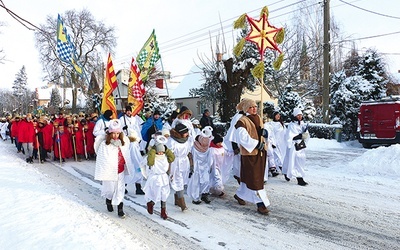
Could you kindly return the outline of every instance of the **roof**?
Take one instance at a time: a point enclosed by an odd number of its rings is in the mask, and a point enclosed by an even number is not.
[[[202,72],[199,66],[194,65],[190,70],[188,74],[185,76],[177,87],[171,94],[171,98],[174,99],[191,97],[189,94],[189,90],[195,88],[199,88],[204,82],[205,81],[202,76]]]

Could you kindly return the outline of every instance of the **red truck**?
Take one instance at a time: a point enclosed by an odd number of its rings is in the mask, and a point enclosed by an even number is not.
[[[358,114],[358,125],[357,129],[358,135],[358,141],[362,144],[364,148],[371,148],[372,145],[387,145],[400,143],[400,95],[395,97],[385,97],[378,101],[370,101],[362,103]]]

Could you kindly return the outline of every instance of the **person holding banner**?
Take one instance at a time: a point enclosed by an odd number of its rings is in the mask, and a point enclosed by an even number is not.
[[[93,135],[97,137],[97,136],[101,135],[105,135],[109,124],[113,114],[112,110],[109,109],[105,111],[102,117],[98,120],[97,121],[93,130]]]
[[[261,127],[263,124],[261,117],[257,113],[257,106],[254,100],[246,98],[242,100],[242,110],[246,113],[237,122],[235,125],[236,130],[235,133],[236,140],[239,145],[241,158],[240,181],[240,185],[235,194],[234,197],[240,205],[244,205],[248,202],[255,203],[257,206],[257,211],[261,214],[267,215],[269,211],[267,208],[270,204],[264,188],[264,176],[266,165],[266,159],[267,155],[266,148],[266,141],[268,137],[267,131]]]

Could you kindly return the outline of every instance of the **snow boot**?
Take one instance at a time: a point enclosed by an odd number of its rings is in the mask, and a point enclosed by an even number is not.
[[[113,207],[111,203],[111,200],[107,199],[106,200],[107,209],[109,212],[113,212]]]
[[[246,202],[235,194],[234,197],[237,201],[238,201],[239,205],[246,205]]]
[[[166,211],[166,202],[161,201],[161,213],[160,215],[162,219],[166,220],[168,217]]]
[[[125,218],[125,213],[123,211],[123,202],[121,202],[118,206],[118,216],[122,218]]]
[[[32,165],[33,161],[33,157],[28,157],[27,159],[26,157],[26,162],[29,163],[31,163]]]
[[[264,215],[268,215],[269,214],[269,210],[266,207],[263,202],[259,202],[261,203],[257,203],[257,212]]]
[[[149,201],[148,203],[147,201],[147,210],[149,214],[153,214],[153,210],[154,206],[155,203],[153,201]]]
[[[135,183],[136,189],[136,194],[139,195],[144,195],[145,194],[141,187],[141,184],[139,183]]]
[[[308,184],[308,183],[304,181],[304,179],[300,177],[297,178],[298,184],[298,185],[303,186],[309,185]]]
[[[274,167],[272,168],[270,168],[270,170],[272,177],[275,177],[279,175],[279,174],[278,170]]]
[[[237,183],[240,185],[240,181],[241,183],[240,177],[239,177],[235,175],[233,176],[235,180],[236,178]]]
[[[188,209],[185,203],[184,197],[180,197],[182,198],[178,198],[178,205],[181,209],[182,213],[183,211]]]
[[[211,203],[211,201],[209,199],[209,194],[207,193],[203,193],[201,196],[201,200],[205,202],[207,204]]]
[[[289,179],[285,173],[284,176],[285,180],[289,182],[290,181],[290,177]]]
[[[174,205],[179,206],[178,201],[178,196],[176,192],[174,195]]]
[[[127,184],[125,184],[125,194],[129,193],[128,192],[128,190],[126,188]]]
[[[201,204],[201,200],[192,200],[192,203],[197,205]]]

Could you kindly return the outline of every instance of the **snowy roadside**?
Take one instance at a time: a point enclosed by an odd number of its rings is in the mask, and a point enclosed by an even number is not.
[[[47,193],[58,192],[59,197],[80,205],[79,209],[64,204],[56,211],[69,211],[59,214],[48,213],[45,208],[50,209],[56,205],[49,203],[40,209],[32,208],[26,209],[25,221],[28,215],[45,217],[54,223],[58,221],[67,228],[77,228],[72,219],[82,218],[82,210],[87,209],[90,213],[80,227],[92,224],[105,235],[112,230],[114,241],[97,234],[88,236],[90,248],[102,249],[115,243],[116,249],[138,249],[142,248],[155,249],[165,248],[172,249],[261,249],[367,249],[399,249],[398,226],[400,222],[399,204],[400,196],[396,191],[400,181],[399,174],[389,175],[395,167],[385,166],[389,170],[376,175],[372,167],[370,173],[361,172],[354,165],[363,165],[364,170],[368,169],[368,164],[363,158],[371,159],[365,156],[366,150],[352,145],[341,144],[331,141],[311,139],[307,151],[307,180],[311,184],[306,187],[299,187],[293,180],[289,183],[283,180],[282,176],[270,179],[266,187],[271,201],[271,213],[268,217],[257,214],[254,205],[239,206],[232,197],[237,186],[233,179],[226,186],[226,195],[221,198],[213,197],[211,204],[194,205],[187,199],[189,209],[183,213],[174,205],[172,196],[168,199],[167,210],[170,217],[167,221],[161,219],[158,212],[152,215],[147,213],[143,196],[133,195],[132,187],[128,186],[129,193],[126,197],[128,219],[120,220],[116,215],[107,212],[99,190],[100,184],[93,180],[94,161],[74,162],[70,159],[61,168],[57,162],[29,165],[19,158],[12,163],[14,169],[22,168],[23,172],[32,172],[31,167],[43,173],[45,177],[35,172],[28,175],[33,179],[45,184]],[[15,152],[15,148],[9,143],[0,143],[3,159],[18,158],[23,157]],[[16,227],[13,234],[27,235],[44,234],[41,230],[32,231],[29,227],[20,228],[16,222],[12,224]],[[386,150],[392,154],[395,149],[400,156],[400,148],[369,150],[369,154],[378,154],[384,158]],[[0,236],[0,243],[17,244],[8,237]],[[9,207],[16,201],[8,200],[1,205]],[[94,242],[97,238],[104,239],[110,245]],[[56,230],[45,230],[48,238]],[[0,215],[4,218],[12,214],[3,214],[5,210],[4,206]],[[72,222],[62,220],[65,213]],[[20,174],[17,180],[24,180],[25,176]],[[7,168],[8,164],[0,164],[0,168]],[[10,191],[6,186],[0,193]],[[94,229],[84,229],[90,234]],[[159,212],[159,203],[154,209]],[[45,244],[50,245],[55,242],[50,241]],[[13,190],[15,184],[9,184]],[[46,237],[42,237],[43,241],[47,241]],[[25,203],[22,198],[19,203]],[[100,218],[93,223],[94,218]],[[28,191],[22,188],[23,193]]]

